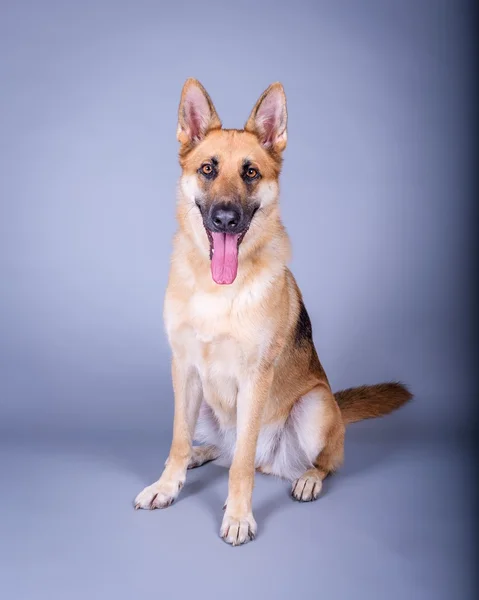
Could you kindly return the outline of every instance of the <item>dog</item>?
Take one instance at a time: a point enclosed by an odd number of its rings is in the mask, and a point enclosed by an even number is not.
[[[290,255],[290,242],[279,213],[279,179],[287,136],[287,104],[282,84],[274,83],[260,96],[243,129],[224,129],[207,90],[195,79],[187,79],[182,90],[178,118],[179,161],[182,171],[178,186],[177,213],[178,228],[175,238],[164,308],[165,327],[172,353],[172,376],[175,406],[171,449],[160,479],[146,488],[135,498],[135,508],[150,509],[170,507],[184,485],[187,470],[217,459],[230,466],[228,492],[220,534],[224,541],[236,547],[255,538],[258,528],[251,509],[255,471],[292,481],[291,496],[302,503],[318,499],[324,479],[343,463],[345,426],[356,421],[386,415],[404,404],[413,397],[405,385],[394,382],[348,389],[333,394],[313,343],[312,326],[297,283],[287,266]]]

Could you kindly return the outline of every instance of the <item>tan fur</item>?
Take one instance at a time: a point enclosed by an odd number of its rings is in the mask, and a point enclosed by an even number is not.
[[[333,393],[313,345],[311,327],[296,281],[286,265],[290,256],[290,243],[280,218],[278,198],[282,153],[286,144],[286,102],[281,84],[274,84],[259,98],[243,130],[224,130],[206,90],[195,80],[185,82],[179,109],[178,135],[182,173],[178,190],[177,218],[179,227],[175,238],[164,312],[166,329],[173,354],[172,372],[175,397],[175,413],[171,451],[161,478],[138,495],[136,508],[162,508],[174,501],[184,483],[187,469],[231,453],[228,499],[220,536],[232,545],[241,544],[256,536],[256,526],[251,507],[255,469],[292,479],[292,497],[305,502],[318,498],[322,480],[343,462],[345,424],[389,413],[412,397],[401,384],[383,384]],[[231,285],[217,285],[210,273],[210,245],[197,199],[205,211],[219,199],[234,199],[246,208],[253,202],[259,206],[239,248],[238,275]],[[220,168],[214,181],[205,180],[198,169],[213,156]],[[262,177],[253,183],[245,182],[240,172],[246,157]],[[207,446],[192,447],[193,438],[205,439]]]
[[[412,395],[404,385],[399,383],[384,383],[368,386],[364,386],[343,390],[335,393],[335,397],[341,410],[343,420],[346,425],[352,423],[366,419],[380,417],[388,414],[400,407],[411,399]]]

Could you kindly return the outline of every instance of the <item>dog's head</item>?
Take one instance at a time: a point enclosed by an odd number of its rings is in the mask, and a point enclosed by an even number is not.
[[[286,146],[286,127],[287,121],[286,100],[282,84],[274,83],[261,95],[242,130],[223,129],[221,122],[210,98],[203,86],[196,79],[188,79],[183,88],[179,109],[177,137],[181,145],[179,154],[182,171],[179,196],[181,225],[193,239],[198,250],[211,259],[211,275],[217,284],[231,284],[237,276],[239,256],[245,258],[260,247],[280,225],[278,207],[278,178],[280,173],[282,152]]]

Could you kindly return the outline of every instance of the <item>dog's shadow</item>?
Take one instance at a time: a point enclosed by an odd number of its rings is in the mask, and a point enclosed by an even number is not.
[[[346,435],[345,463],[337,475],[330,476],[324,482],[320,498],[341,493],[342,484],[348,479],[378,468],[380,464],[388,461],[407,444],[407,436],[404,431],[391,436],[394,427],[376,422],[360,424],[349,429]],[[81,444],[68,444],[68,450],[76,453],[87,454],[97,459],[115,464],[120,470],[133,473],[139,485],[139,489],[132,490],[132,499],[145,486],[157,480],[161,474],[169,448],[168,434],[164,432],[156,440],[152,438],[139,440],[134,438],[127,439],[113,438],[94,443],[87,441]],[[216,529],[220,526],[223,514],[222,509],[227,495],[228,469],[212,462],[188,471],[185,486],[175,504],[180,504],[194,497],[213,518]],[[278,492],[254,502],[255,517],[264,529],[266,523],[275,512],[281,512],[291,501],[291,483],[286,481],[280,481],[280,486],[276,485]],[[256,477],[270,480],[271,476],[257,474]]]
[[[193,470],[190,476],[192,480],[187,482],[178,502],[181,502],[194,497],[211,517],[216,529],[220,528],[222,519],[224,506],[227,494],[228,478],[228,468],[211,463]],[[255,518],[260,523],[263,531],[270,516],[281,509],[288,501],[287,494],[280,492],[253,502]],[[256,473],[256,478],[262,478],[272,480],[271,476]],[[285,490],[290,491],[291,487],[290,482],[282,481]],[[221,492],[218,485],[221,484]]]
[[[359,477],[369,471],[373,471],[382,464],[388,462],[400,449],[406,442],[398,438],[386,441],[366,438],[362,435],[353,435],[347,442],[345,463],[337,475],[328,476],[323,483],[322,491],[319,499],[336,494],[340,494],[346,479]],[[181,501],[195,497],[202,505],[212,518],[216,529],[220,528],[223,512],[217,507],[222,507],[226,499],[228,479],[228,469],[213,463],[189,471],[186,485],[179,499]],[[261,530],[265,531],[268,521],[274,514],[287,509],[293,501],[291,494],[291,482],[276,479],[275,486],[276,492],[253,502],[255,518],[261,525]],[[256,478],[260,478],[271,481],[273,476],[256,474]],[[217,488],[220,481],[222,485],[222,492]],[[277,490],[280,485],[282,489]]]

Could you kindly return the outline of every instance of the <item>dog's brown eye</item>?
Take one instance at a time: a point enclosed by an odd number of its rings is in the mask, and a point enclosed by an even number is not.
[[[254,179],[257,175],[258,174],[257,170],[251,167],[249,167],[246,172],[247,177],[251,179]]]
[[[208,164],[204,164],[201,168],[202,173],[206,175],[208,175],[212,174],[213,170],[213,168],[210,164],[206,163]]]

